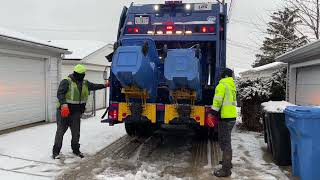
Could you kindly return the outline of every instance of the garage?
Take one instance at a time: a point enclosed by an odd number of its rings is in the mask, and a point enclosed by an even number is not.
[[[0,29],[0,112],[0,131],[3,130],[43,121],[52,122],[56,120],[56,105],[57,101],[55,97],[58,84],[58,80],[60,77],[60,72],[59,68],[61,63],[61,56],[65,53],[71,53],[66,49],[62,48],[47,44],[48,43],[24,35],[18,32],[13,32],[9,30]]]
[[[318,66],[312,66],[300,68],[297,69],[297,75],[296,96],[296,103],[299,105],[317,105],[314,100],[315,97],[319,96],[320,88],[320,65],[316,65]]]
[[[276,58],[276,61],[287,63],[288,68],[287,81],[287,101],[293,104],[300,105],[307,105],[320,106],[320,44],[320,40],[318,40],[309,44],[286,53]]]

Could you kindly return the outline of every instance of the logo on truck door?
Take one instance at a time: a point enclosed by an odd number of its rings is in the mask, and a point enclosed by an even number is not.
[[[212,3],[202,3],[200,4],[195,4],[194,9],[196,11],[208,11],[212,10]]]
[[[207,19],[208,22],[216,23],[216,17],[214,16],[209,16]]]

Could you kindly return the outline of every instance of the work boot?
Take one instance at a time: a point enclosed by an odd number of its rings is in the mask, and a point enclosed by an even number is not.
[[[223,161],[222,160],[218,162],[220,163],[218,164],[223,165]],[[233,168],[233,164],[231,164],[231,170]]]
[[[230,169],[229,169],[222,168],[214,172],[214,175],[217,177],[227,177],[231,176],[232,173]]]
[[[73,154],[81,158],[84,158],[83,152],[82,154],[80,151],[73,151]]]

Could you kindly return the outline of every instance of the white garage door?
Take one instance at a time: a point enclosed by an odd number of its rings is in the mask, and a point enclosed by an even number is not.
[[[103,73],[104,72],[96,71],[92,71],[88,70],[86,74],[86,80],[87,78],[90,82],[100,84],[104,84]],[[95,92],[96,102],[96,109],[98,109],[105,108],[106,106],[106,91],[107,90],[103,89]],[[92,92],[89,98],[87,106],[87,110],[91,111],[93,103],[92,98],[93,100],[93,95]]]
[[[45,61],[41,59],[23,57],[0,54],[0,130],[1,130],[28,124],[45,120],[46,101],[45,74],[44,67],[45,69]]]
[[[296,96],[296,104],[301,105],[320,105],[320,94],[319,96],[320,88],[320,65],[316,65],[318,66],[312,66],[308,67],[300,68],[297,69],[297,77]]]

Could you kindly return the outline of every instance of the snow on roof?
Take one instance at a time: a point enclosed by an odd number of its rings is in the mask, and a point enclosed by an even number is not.
[[[264,111],[272,113],[283,113],[283,111],[287,108],[285,107],[292,106],[297,106],[295,105],[285,101],[268,101],[270,102],[266,102],[261,104],[264,110]]]
[[[272,63],[262,66],[250,69],[239,74],[245,74],[254,72],[258,72],[271,69],[275,69],[279,67],[285,66],[287,64],[285,63],[279,62],[276,62]]]
[[[12,39],[14,39],[28,42],[45,46],[49,46],[50,47],[65,50],[69,50],[63,46],[58,46],[54,44],[46,42],[46,41],[38,39],[35,38],[22,33],[17,31],[8,29],[1,27],[0,28],[0,36]]]
[[[66,54],[64,59],[74,59],[81,60],[88,56],[89,55],[102,48],[107,45],[108,45],[108,43],[100,41],[84,40],[52,40],[48,42],[63,46],[68,47],[69,50],[72,51],[72,54],[67,55]]]

